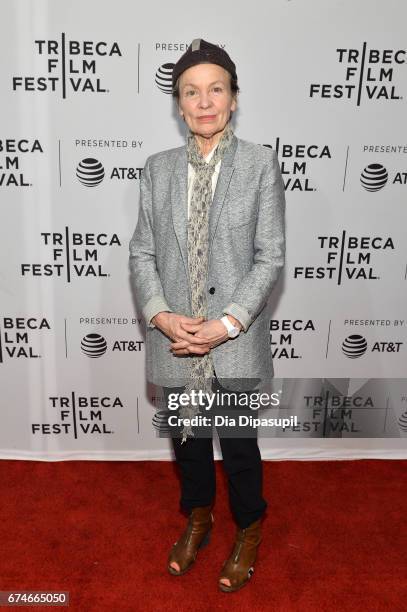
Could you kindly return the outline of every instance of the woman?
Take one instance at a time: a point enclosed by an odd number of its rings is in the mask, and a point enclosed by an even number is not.
[[[168,561],[168,572],[177,576],[184,574],[196,560],[199,548],[206,544],[214,521],[215,474],[211,424],[193,426],[188,418],[207,414],[209,394],[226,390],[236,398],[230,409],[237,410],[241,397],[274,375],[269,341],[267,301],[285,262],[285,197],[280,168],[275,151],[236,137],[229,119],[237,107],[238,86],[235,64],[224,50],[202,39],[195,39],[174,66],[172,80],[177,109],[189,129],[186,145],[151,155],[146,161],[140,184],[140,201],[138,222],[130,244],[130,264],[136,299],[147,323],[146,354],[147,379],[162,388],[168,404],[185,393],[188,401],[179,403],[179,423],[171,432],[172,443],[181,474],[181,508],[188,513],[188,522],[181,536],[171,549]],[[256,436],[238,433],[232,436],[223,428],[218,428],[224,466],[228,477],[230,505],[237,525],[236,538],[230,555],[221,569],[219,588],[226,593],[245,586],[253,573],[257,550],[261,539],[261,523],[267,504],[262,495],[262,464]],[[192,393],[202,391],[198,406]],[[214,409],[224,409],[217,398]]]

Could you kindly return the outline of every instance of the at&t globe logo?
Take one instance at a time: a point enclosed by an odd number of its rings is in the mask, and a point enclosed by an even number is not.
[[[103,181],[105,174],[104,168],[101,162],[93,158],[84,158],[78,165],[76,171],[76,175],[79,181],[85,186],[90,187],[94,187],[98,185]]]
[[[383,188],[386,184],[388,180],[388,173],[386,168],[381,164],[377,163],[373,163],[366,166],[362,172],[360,180],[362,187],[368,191],[373,192],[378,191]]]
[[[95,333],[89,333],[82,339],[81,344],[81,348],[83,353],[87,356],[91,358],[98,358],[105,354],[107,350],[107,343],[104,337],[99,334]]]
[[[342,350],[344,354],[348,357],[352,359],[358,358],[364,355],[367,349],[367,343],[366,339],[362,336],[358,334],[352,334],[345,339],[342,344]]]
[[[158,67],[155,77],[155,82],[158,87],[162,92],[167,94],[171,94],[172,90],[172,74],[175,63],[166,63]]]

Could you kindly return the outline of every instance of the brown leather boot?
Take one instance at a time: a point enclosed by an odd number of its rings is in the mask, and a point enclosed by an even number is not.
[[[237,590],[244,586],[249,580],[254,572],[254,563],[256,559],[258,546],[261,541],[261,519],[259,519],[244,529],[237,528],[235,543],[231,555],[224,563],[219,580],[219,587],[223,592],[232,592]],[[229,579],[231,586],[224,584],[220,581],[223,578]]]
[[[176,576],[184,574],[193,565],[199,549],[206,545],[209,541],[210,532],[214,521],[212,512],[213,504],[207,506],[194,508],[191,513],[186,527],[180,538],[174,544],[171,550],[168,560],[168,569],[171,574]],[[169,564],[176,562],[181,570],[178,571]]]

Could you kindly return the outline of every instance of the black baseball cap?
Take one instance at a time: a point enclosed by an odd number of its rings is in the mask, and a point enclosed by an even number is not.
[[[207,41],[201,38],[196,38],[180,58],[174,66],[172,74],[172,85],[174,89],[177,80],[180,74],[190,67],[202,63],[212,63],[220,65],[224,68],[231,74],[233,78],[237,79],[236,67],[227,52],[218,46]]]

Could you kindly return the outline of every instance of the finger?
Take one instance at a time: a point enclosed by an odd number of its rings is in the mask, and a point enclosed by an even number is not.
[[[185,317],[180,321],[182,322],[195,323],[199,323],[205,320],[205,318],[204,316],[200,316],[198,317]]]
[[[197,336],[189,333],[185,331],[183,332],[181,331],[178,335],[181,337],[182,341],[188,341],[189,343],[198,344],[203,344],[208,343],[208,339],[203,337]]]
[[[202,326],[203,323],[195,323],[185,322],[181,322],[180,324],[183,329],[189,333],[194,333],[200,330]]]
[[[189,352],[193,354],[197,354],[201,355],[205,354],[209,352],[210,348],[209,346],[205,347],[192,346],[190,345],[186,348],[188,348]]]
[[[176,356],[188,355],[189,353],[188,349],[186,347],[185,349],[181,349],[172,351],[172,353]]]
[[[188,340],[184,340],[178,341],[171,343],[171,349],[185,348],[189,346],[195,350],[199,348],[210,348],[210,342],[206,339],[205,338],[204,343],[195,344],[191,342]]]
[[[170,344],[170,350],[176,350],[184,348],[185,348],[191,343],[187,340],[183,340],[181,341],[177,341]]]
[[[208,340],[205,345],[201,345],[194,344],[194,345],[188,341],[173,341],[170,346],[170,350],[181,350],[185,348],[195,351],[201,351],[210,350],[211,346],[211,344]]]
[[[186,343],[185,345],[181,345],[181,343],[172,343],[171,346],[170,351],[176,354],[187,354],[191,353],[198,354],[204,354],[210,350],[210,345],[203,346],[193,345]]]

